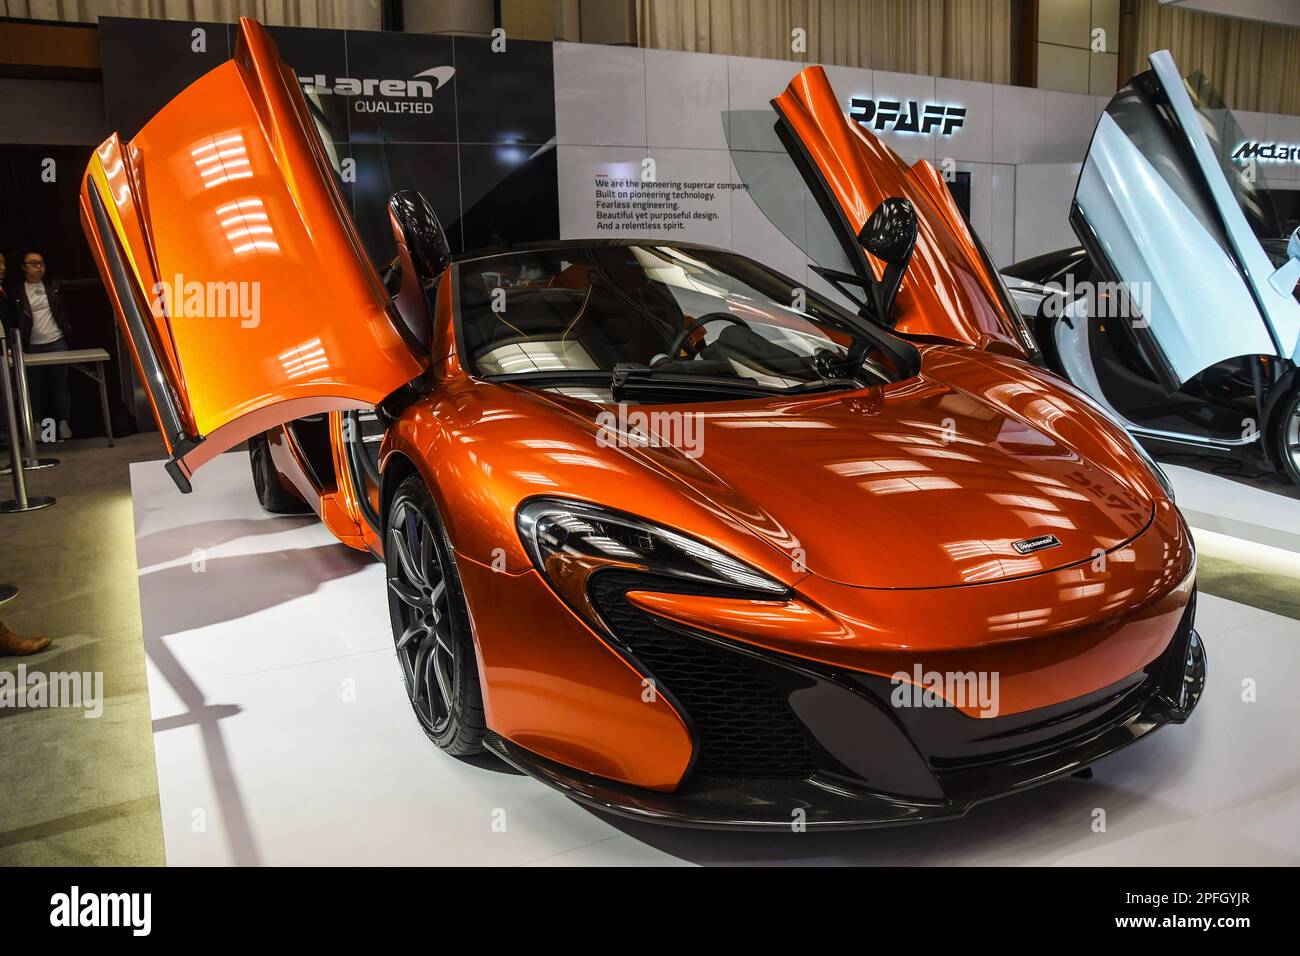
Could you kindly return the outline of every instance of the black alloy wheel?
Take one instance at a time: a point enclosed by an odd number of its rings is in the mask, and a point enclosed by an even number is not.
[[[452,548],[430,492],[417,474],[404,480],[393,497],[386,522],[385,559],[389,607],[395,645],[409,699],[422,728],[438,747],[458,756],[480,753],[486,728],[469,617]]]

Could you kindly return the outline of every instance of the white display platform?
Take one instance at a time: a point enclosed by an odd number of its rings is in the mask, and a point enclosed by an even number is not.
[[[389,632],[382,568],[341,545],[312,519],[267,517],[255,501],[246,454],[228,454],[203,468],[189,497],[178,493],[159,462],[131,465],[144,630],[166,853],[169,864],[783,864],[1298,864],[1300,858],[1300,749],[1294,743],[1300,705],[1293,683],[1300,670],[1300,622],[1202,594],[1198,624],[1209,655],[1209,679],[1201,704],[1187,725],[1168,728],[1097,765],[1092,781],[1070,779],[984,805],[960,820],[901,828],[840,833],[738,834],[657,827],[596,815],[486,756],[472,763],[444,756],[424,737],[408,708]],[[1258,682],[1258,702],[1242,702],[1244,679]],[[1106,811],[1106,832],[1093,831],[1096,808]]]
[[[1185,466],[1162,463],[1173,484],[1179,506],[1191,526],[1294,553],[1300,554],[1300,501],[1277,494],[1267,489]]]

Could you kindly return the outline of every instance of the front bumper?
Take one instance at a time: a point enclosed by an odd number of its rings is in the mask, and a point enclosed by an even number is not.
[[[794,752],[788,731],[770,714],[765,726],[786,731],[779,749],[763,759],[760,740],[728,738],[728,713],[691,713],[694,733],[705,739],[680,787],[669,793],[622,785],[554,762],[497,735],[488,735],[486,746],[510,764],[592,808],[644,821],[690,827],[753,830],[862,828],[958,817],[979,803],[1076,773],[1168,723],[1185,722],[1201,696],[1206,676],[1206,654],[1194,626],[1195,602],[1192,598],[1166,651],[1136,674],[1098,691],[1057,705],[1001,717],[973,719],[952,708],[898,708],[890,705],[891,682],[883,678],[821,666],[736,646],[696,632],[678,635],[693,647],[707,646],[714,683],[730,681],[728,666],[767,686],[784,704],[807,749]],[[671,643],[673,628],[644,621],[623,621],[623,627],[659,628]],[[642,649],[642,660],[657,653],[644,634],[632,647]],[[726,694],[725,686],[700,688],[706,694]],[[759,701],[771,711],[773,700]]]

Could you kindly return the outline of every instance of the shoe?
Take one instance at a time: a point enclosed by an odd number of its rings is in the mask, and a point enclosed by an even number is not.
[[[47,637],[28,638],[19,635],[9,629],[7,625],[0,621],[0,655],[23,656],[37,653],[49,646],[51,640]]]
[[[67,422],[61,419],[58,423],[58,435],[60,441],[68,440],[73,438],[73,434]]]

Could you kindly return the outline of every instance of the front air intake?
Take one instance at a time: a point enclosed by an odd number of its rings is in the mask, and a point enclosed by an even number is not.
[[[697,755],[690,774],[720,777],[796,778],[809,776],[815,768],[806,738],[783,696],[739,654],[718,647],[705,635],[696,637],[674,625],[669,626],[624,600],[626,591],[646,588],[645,580],[629,573],[603,572],[592,577],[589,594],[604,619],[664,695],[682,710],[696,737]]]

